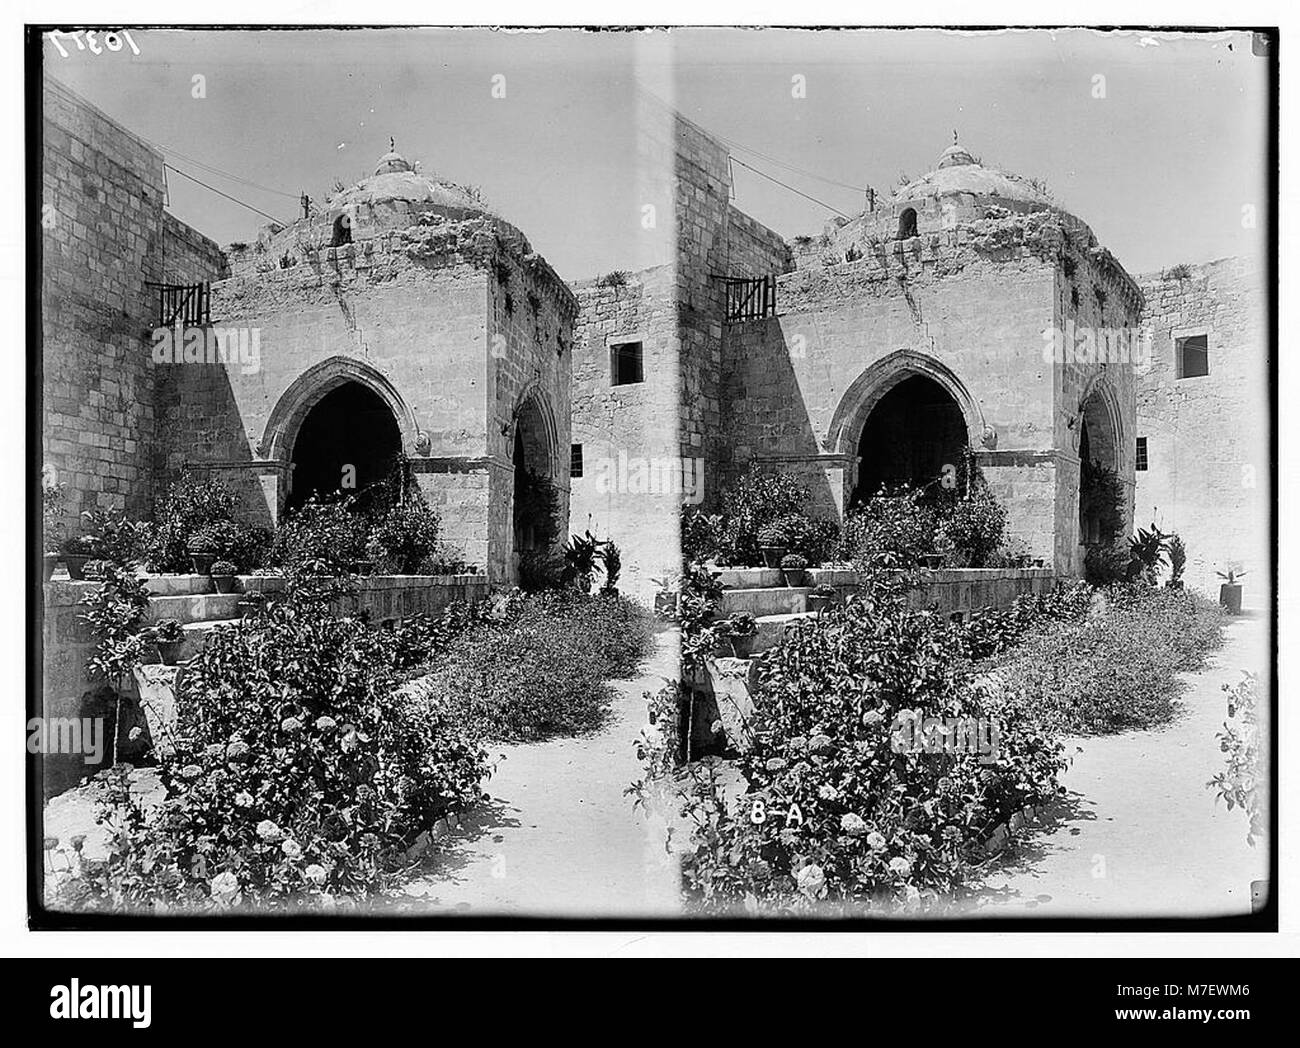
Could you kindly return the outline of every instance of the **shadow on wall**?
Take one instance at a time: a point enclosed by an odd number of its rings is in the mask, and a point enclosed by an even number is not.
[[[718,483],[711,495],[716,497],[733,485],[748,468],[779,469],[797,478],[811,490],[810,515],[839,522],[841,492],[836,491],[815,430],[793,365],[793,353],[800,351],[789,344],[780,319],[770,318],[724,327],[724,381],[721,395],[723,430],[729,439],[724,442],[731,456],[720,462]]]

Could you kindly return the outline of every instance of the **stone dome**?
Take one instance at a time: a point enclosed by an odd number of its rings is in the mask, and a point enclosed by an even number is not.
[[[485,213],[488,209],[464,187],[417,171],[416,167],[393,148],[379,159],[373,175],[340,192],[330,200],[330,206],[338,210],[357,205],[375,206],[393,202],[400,202],[481,213]]]
[[[1051,198],[1025,178],[982,165],[965,147],[954,143],[943,152],[935,169],[898,189],[893,197],[896,203],[904,203],[940,197],[968,194],[977,197],[1031,205],[1052,206]]]

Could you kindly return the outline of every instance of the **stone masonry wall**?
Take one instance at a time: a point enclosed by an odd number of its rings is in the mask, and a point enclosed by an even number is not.
[[[1244,602],[1254,608],[1266,607],[1271,589],[1269,535],[1271,496],[1268,399],[1269,346],[1263,264],[1246,258],[1226,258],[1188,267],[1184,276],[1149,274],[1139,278],[1147,301],[1143,324],[1152,329],[1154,350],[1150,370],[1141,377],[1137,394],[1137,435],[1147,438],[1148,469],[1137,473],[1137,525],[1153,523],[1184,538],[1188,555],[1186,585],[1217,595],[1221,572],[1246,570]],[[1178,336],[1208,334],[1209,375],[1177,379],[1174,343]]]
[[[123,509],[137,517],[147,516],[153,500],[152,449],[155,437],[154,375],[149,349],[157,317],[157,292],[145,282],[195,282],[220,276],[225,262],[217,246],[165,212],[163,160],[151,147],[49,76],[44,79],[42,280],[43,326],[42,377],[44,458],[67,488],[67,524],[74,525],[78,512],[95,507]]]

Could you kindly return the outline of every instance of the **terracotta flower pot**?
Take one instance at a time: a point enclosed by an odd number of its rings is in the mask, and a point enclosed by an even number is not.
[[[233,575],[223,575],[217,576],[211,576],[215,589],[218,594],[229,594],[237,591],[237,576]]]
[[[190,557],[194,573],[201,575],[207,575],[211,566],[216,560],[216,553],[190,553]]]
[[[731,644],[735,657],[740,658],[748,658],[752,655],[753,649],[756,639],[756,634],[748,634],[746,635],[733,635],[731,639]]]
[[[834,598],[826,595],[811,595],[807,598],[808,610],[819,615],[834,601]]]
[[[790,569],[782,568],[781,571],[786,586],[791,587],[801,587],[806,584],[807,576],[807,569]]]
[[[786,551],[786,547],[782,546],[764,546],[760,547],[765,566],[768,568],[780,568],[780,562]]]

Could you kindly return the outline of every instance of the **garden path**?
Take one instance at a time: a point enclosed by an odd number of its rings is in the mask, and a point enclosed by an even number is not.
[[[1184,715],[1165,729],[1066,741],[1075,762],[1061,779],[1068,793],[1023,831],[1016,845],[994,861],[984,893],[975,901],[979,916],[1247,916],[1251,911],[1251,882],[1267,878],[1268,841],[1246,844],[1248,817],[1240,810],[1228,811],[1205,784],[1226,766],[1215,736],[1226,717],[1226,696],[1220,686],[1240,680],[1243,669],[1259,673],[1266,690],[1269,672],[1269,621],[1263,614],[1234,618],[1225,629],[1225,644],[1202,673],[1187,676],[1191,686],[1182,695]]]
[[[677,657],[674,633],[659,633],[655,651],[637,679],[611,682],[616,691],[610,721],[598,735],[528,744],[491,746],[490,754],[503,757],[487,785],[492,801],[441,838],[423,873],[406,887],[411,913],[463,913],[468,916],[638,917],[671,916],[677,912],[678,867],[664,852],[662,825],[646,819],[622,791],[643,773],[632,743],[648,720],[644,691],[661,689],[665,677],[676,677]]]

